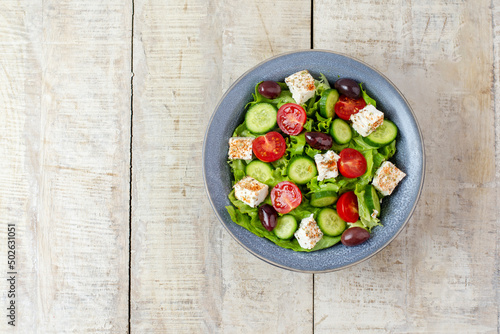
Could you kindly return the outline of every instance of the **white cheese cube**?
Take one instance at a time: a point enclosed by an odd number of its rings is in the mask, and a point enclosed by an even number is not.
[[[314,96],[316,88],[314,83],[314,79],[311,75],[307,70],[303,70],[293,74],[286,78],[285,81],[291,93],[293,98],[297,104],[302,104]]]
[[[323,154],[316,154],[314,157],[318,171],[318,175],[317,180],[322,181],[326,179],[335,178],[338,176],[338,168],[337,163],[340,158],[341,157],[331,150]]]
[[[311,216],[303,219],[302,220],[298,229],[294,234],[295,238],[298,240],[299,244],[302,248],[308,249],[312,249],[321,238],[322,238],[323,234],[314,218],[312,213]]]
[[[405,173],[400,170],[392,163],[388,161],[384,161],[376,172],[372,184],[377,190],[385,196],[387,196],[391,194],[398,184],[406,175]]]
[[[383,123],[384,118],[384,114],[380,111],[376,109],[373,105],[369,104],[366,106],[357,113],[350,116],[350,120],[353,122],[352,126],[361,136],[365,137],[369,135],[379,126]]]
[[[254,208],[258,205],[264,201],[268,194],[268,186],[252,178],[252,177],[247,176],[241,180],[234,185],[235,192],[235,196],[237,199]]]
[[[229,140],[229,150],[228,155],[230,160],[240,159],[247,160],[252,160],[252,145],[254,138],[248,137],[231,137]]]

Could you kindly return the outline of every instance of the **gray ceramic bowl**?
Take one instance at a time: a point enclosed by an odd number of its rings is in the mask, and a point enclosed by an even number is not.
[[[338,270],[360,262],[372,256],[388,245],[403,229],[414,210],[423,186],[425,163],[424,147],[421,133],[414,114],[406,100],[399,91],[384,75],[362,62],[334,52],[317,50],[309,50],[283,54],[264,61],[241,76],[224,94],[211,118],[204,140],[203,159],[204,178],[207,192],[214,210],[222,224],[241,246],[262,260],[282,268],[296,271],[317,273]],[[305,68],[317,79],[322,72],[332,85],[340,77],[348,77],[363,83],[369,95],[377,101],[377,108],[383,111],[387,118],[398,124],[397,152],[391,160],[407,174],[391,196],[385,198],[382,204],[381,222],[384,226],[379,226],[373,229],[371,238],[363,244],[353,247],[348,247],[338,244],[328,249],[312,252],[297,252],[279,247],[267,239],[258,237],[232,221],[225,208],[230,203],[227,196],[231,190],[231,173],[227,163],[228,141],[237,125],[243,121],[245,112],[244,107],[251,100],[255,85],[264,80],[284,81],[285,77]]]

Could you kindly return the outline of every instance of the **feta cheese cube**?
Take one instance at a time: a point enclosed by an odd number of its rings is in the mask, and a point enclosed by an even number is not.
[[[229,140],[229,150],[228,155],[230,160],[240,159],[247,160],[252,160],[252,145],[254,138],[248,137],[231,137]]]
[[[234,185],[235,192],[235,196],[237,199],[254,208],[258,205],[264,201],[268,194],[268,186],[252,178],[252,177],[247,176],[241,180]]]
[[[320,229],[317,223],[314,218],[312,213],[311,216],[303,219],[302,220],[298,229],[294,234],[295,238],[298,240],[299,244],[302,248],[308,249],[312,249],[316,244],[322,237],[324,233]]]
[[[384,114],[380,111],[376,109],[373,105],[369,104],[366,106],[357,113],[350,116],[350,120],[353,122],[352,126],[361,136],[365,137],[369,135],[379,126],[383,123],[384,118]]]
[[[307,70],[303,70],[293,74],[286,78],[285,81],[291,93],[293,98],[297,104],[302,104],[314,96],[316,88],[314,83],[314,79],[311,75]]]
[[[331,150],[323,154],[316,154],[314,157],[318,171],[318,175],[317,180],[322,181],[326,179],[335,178],[338,176],[338,168],[337,163],[340,158],[341,157]]]
[[[388,161],[384,161],[376,172],[372,184],[377,190],[385,196],[387,196],[391,194],[398,184],[406,175],[405,173],[400,170],[392,163]]]

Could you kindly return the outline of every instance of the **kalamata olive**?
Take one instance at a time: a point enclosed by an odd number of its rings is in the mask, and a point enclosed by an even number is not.
[[[361,91],[360,87],[357,82],[351,79],[347,78],[341,78],[336,81],[334,85],[335,89],[337,89],[339,93],[345,95],[350,98],[354,99],[358,99],[361,95]]]
[[[259,207],[258,212],[259,218],[263,226],[269,231],[271,231],[276,227],[278,215],[276,210],[271,205],[267,204],[264,204]]]
[[[276,82],[272,81],[264,81],[259,85],[258,90],[259,93],[266,98],[270,99],[274,99],[278,97],[281,93],[281,87]]]
[[[370,235],[370,233],[366,230],[360,227],[351,227],[344,231],[341,237],[341,242],[346,246],[355,246],[360,244],[364,242],[369,239]]]
[[[331,148],[333,143],[333,140],[331,136],[327,134],[319,132],[307,132],[306,131],[305,136],[306,141],[312,148],[322,150],[327,150]]]

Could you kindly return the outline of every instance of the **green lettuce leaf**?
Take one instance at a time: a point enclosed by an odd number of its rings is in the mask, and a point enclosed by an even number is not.
[[[316,91],[316,95],[317,95],[321,96],[323,92],[329,89],[331,89],[331,87],[327,79],[324,75],[325,74],[320,73],[320,80],[315,80]]]
[[[236,129],[234,131],[232,136],[235,137],[240,137],[242,133],[243,132],[247,130],[245,122],[243,122],[243,123],[236,127]]]
[[[319,214],[320,209],[318,208],[313,207],[310,205],[308,200],[303,200],[303,201],[296,209],[292,210],[289,214],[293,215],[297,220],[300,223],[301,220],[308,217],[312,214],[317,215],[318,212]]]
[[[311,190],[310,193],[315,192],[326,190],[335,191],[335,192],[339,192],[341,187],[339,184],[337,179],[327,179],[323,181],[318,181],[316,177],[312,179],[311,179],[307,185],[307,187]]]
[[[357,134],[353,136],[353,138],[349,144],[349,148],[353,148],[361,152],[366,150],[370,150],[377,149],[377,147],[372,146],[366,143],[363,139],[363,137],[358,134]]]
[[[366,230],[368,230],[365,225],[362,224],[360,220],[356,221],[355,223],[351,223],[347,222],[348,228],[355,227],[360,227]]]
[[[369,180],[366,184],[371,181],[375,173],[375,170],[373,170],[374,162],[374,156],[377,151],[375,150],[366,150],[368,151],[363,151],[362,153],[366,160],[367,164],[367,168],[365,173],[360,177],[361,179],[365,178]]]
[[[286,83],[284,82],[277,82],[277,84],[281,87],[282,91],[285,90],[289,90],[289,89]]]
[[[317,121],[313,127],[314,131],[322,132],[325,133],[329,133],[330,129],[330,126],[332,122],[332,118],[325,118],[323,117],[317,112],[315,116],[316,116]]]
[[[254,134],[247,129],[246,124],[244,121],[243,123],[238,126],[233,133],[232,137],[250,137],[255,138],[258,136]]]
[[[307,155],[313,159],[316,154],[321,154],[321,150],[314,149],[307,145],[305,149],[305,151],[306,155]]]
[[[287,175],[287,170],[288,160],[286,164],[283,167],[274,169],[272,173],[272,179],[268,181],[268,186],[273,187],[277,184],[284,181],[290,181],[290,179]]]
[[[302,155],[306,144],[305,135],[306,134],[302,133],[296,136],[290,136],[287,143],[287,148],[286,150],[290,157],[290,158],[295,156],[298,155]]]
[[[394,141],[387,145],[383,147],[378,149],[373,158],[374,161],[373,166],[374,174],[379,167],[380,167],[383,162],[389,159],[395,154],[396,150],[396,142],[394,139]]]
[[[331,150],[333,150],[338,153],[349,146],[349,142],[348,144],[341,144],[343,145],[337,144],[334,140],[331,148]]]
[[[336,244],[341,241],[341,234],[340,236],[332,237],[324,235],[323,236],[311,251],[314,251],[322,249],[328,248]]]
[[[309,99],[306,103],[302,104],[302,107],[304,107],[307,116],[310,117],[314,115],[318,109],[319,107],[319,100],[316,100],[316,94],[313,98]]]
[[[276,106],[278,109],[283,105],[289,103],[295,103],[295,101],[292,96],[292,93],[289,91],[282,91],[282,93],[275,99],[271,100],[271,101],[272,104],[276,104]]]
[[[257,208],[253,208],[250,206],[241,201],[236,198],[234,193],[234,189],[233,189],[228,196],[228,197],[230,201],[239,211],[239,212],[244,214],[249,213],[253,213],[251,212],[257,213],[258,209]]]
[[[304,127],[305,130],[310,132],[311,130],[312,132],[312,128],[314,121],[314,120],[310,118],[308,118],[306,122],[303,127]]]
[[[387,160],[389,159],[395,154],[396,150],[396,139],[389,144],[383,147],[378,149],[378,152]]]
[[[320,99],[325,92],[326,91],[331,88],[326,77],[322,74],[320,74],[320,80],[315,80],[316,91],[315,92],[315,96],[308,101],[307,104],[303,105],[304,108],[305,106],[306,114],[309,116],[315,115],[319,109],[319,105]],[[310,131],[312,130],[307,130]]]
[[[361,223],[370,231],[374,226],[382,225],[377,217],[372,217],[366,204],[364,198],[365,190],[365,186],[361,185],[362,184],[357,184],[354,192],[357,196],[358,200],[358,209]]]
[[[376,107],[376,101],[367,94],[365,88],[364,90],[361,82],[359,85],[361,89],[362,96],[366,103],[369,104],[374,105],[372,106]]]
[[[239,181],[246,176],[245,169],[246,165],[244,161],[242,160],[236,159],[238,160],[229,160],[228,163],[230,167],[235,179],[233,183],[233,185],[235,184]]]

